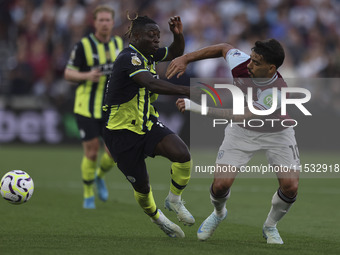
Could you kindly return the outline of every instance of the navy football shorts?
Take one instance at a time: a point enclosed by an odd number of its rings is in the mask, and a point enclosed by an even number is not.
[[[132,184],[135,184],[148,182],[148,175],[146,167],[145,158],[149,156],[154,158],[155,154],[154,152],[158,143],[166,136],[170,134],[174,134],[172,131],[161,123],[157,121],[147,133],[143,135],[140,135],[129,130],[114,130],[104,129],[104,140],[112,156],[117,163],[118,167]]]
[[[81,115],[75,114],[75,116],[79,131],[81,140],[83,141],[87,141],[92,139],[96,137],[102,137],[104,125],[105,123],[103,119],[97,119],[85,117]]]

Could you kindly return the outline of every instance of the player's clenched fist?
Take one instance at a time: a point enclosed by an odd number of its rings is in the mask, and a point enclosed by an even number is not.
[[[178,100],[177,98],[176,105],[179,111],[183,113],[185,110],[185,99],[183,98],[179,98]]]
[[[99,82],[100,77],[104,74],[98,69],[92,69],[92,70],[88,72],[88,76],[87,80],[89,80],[93,82]]]
[[[168,24],[169,22],[169,26],[172,33],[177,34],[182,34],[183,32],[183,26],[181,20],[179,16],[175,16],[170,18]]]

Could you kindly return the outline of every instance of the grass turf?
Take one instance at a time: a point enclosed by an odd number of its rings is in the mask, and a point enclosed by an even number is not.
[[[108,174],[106,178],[110,196],[106,203],[96,200],[97,210],[82,210],[82,184],[80,178],[80,164],[82,152],[80,147],[1,146],[0,151],[0,176],[13,169],[21,169],[28,172],[34,180],[35,190],[32,198],[28,203],[21,205],[12,205],[4,200],[0,200],[0,254],[174,254],[309,254],[340,254],[340,206],[339,199],[340,191],[339,187],[340,179],[301,179],[298,200],[278,226],[285,244],[281,246],[266,244],[261,232],[263,223],[269,210],[271,198],[277,187],[277,181],[273,179],[237,179],[233,186],[231,198],[228,202],[228,217],[218,228],[211,239],[205,242],[197,242],[196,233],[198,226],[212,211],[208,191],[212,179],[192,178],[183,196],[187,203],[187,207],[196,218],[196,224],[191,227],[184,227],[179,223],[186,235],[184,239],[170,239],[154,225],[142,211],[134,200],[132,189],[121,173],[116,168]],[[157,206],[162,209],[164,199],[168,192],[170,163],[163,158],[148,159],[150,178]],[[321,160],[328,162],[338,162],[338,153],[320,153],[304,154],[304,161],[316,163]],[[174,214],[163,210],[170,219],[178,223]],[[255,160],[262,161],[261,157]]]

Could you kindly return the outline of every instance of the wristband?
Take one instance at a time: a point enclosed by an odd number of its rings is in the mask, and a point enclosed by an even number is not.
[[[201,113],[201,105],[198,104],[190,100],[191,99],[184,98],[185,106],[185,110],[190,111],[197,113]],[[208,111],[208,106],[207,109]]]

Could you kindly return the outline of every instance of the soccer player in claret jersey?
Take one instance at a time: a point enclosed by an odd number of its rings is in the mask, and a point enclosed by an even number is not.
[[[276,244],[284,244],[276,227],[277,223],[288,211],[296,199],[299,178],[300,162],[291,148],[297,149],[294,131],[292,127],[283,127],[277,123],[272,128],[271,123],[256,129],[246,125],[227,125],[225,132],[225,136],[216,160],[216,164],[225,169],[239,169],[247,164],[255,151],[265,149],[268,163],[281,169],[286,168],[291,169],[287,172],[281,171],[277,173],[279,187],[272,197],[272,206],[263,227],[263,236],[267,239],[267,243]],[[185,72],[188,63],[202,59],[224,57],[232,72],[234,79],[234,84],[246,94],[248,86],[253,88],[253,107],[259,110],[265,110],[271,107],[265,99],[273,96],[273,88],[278,88],[278,102],[280,102],[280,89],[287,86],[277,69],[282,65],[285,55],[281,44],[275,39],[263,41],[256,41],[250,56],[226,43],[210,46],[177,58],[170,63],[166,74],[169,79],[176,74],[181,75]],[[217,227],[227,216],[226,203],[230,196],[230,189],[238,172],[229,171],[216,173],[210,191],[210,196],[214,209],[213,213],[202,223],[198,230],[197,235],[199,240],[206,240],[211,236]],[[244,115],[233,115],[232,109],[214,108],[208,107],[207,115],[218,118],[231,120],[235,122],[240,122],[254,118],[259,119],[259,116],[254,115],[246,105]],[[177,104],[180,111],[188,110],[195,112],[201,112],[201,106],[187,99],[178,99]],[[278,109],[267,118],[283,120],[290,117],[280,115],[280,109]]]
[[[111,35],[114,24],[114,10],[107,6],[100,5],[96,7],[93,13],[95,32],[83,38],[75,46],[72,52],[64,73],[65,79],[77,84],[74,107],[74,111],[83,146],[84,154],[81,164],[81,169],[84,186],[84,196],[83,207],[86,209],[95,209],[95,201],[93,184],[96,183],[99,198],[105,202],[108,198],[108,192],[103,178],[106,172],[110,170],[115,164],[106,147],[104,152],[100,160],[100,164],[96,171],[97,163],[97,159],[100,147],[100,142],[99,138],[102,134],[104,123],[102,117],[102,109],[105,86],[110,74],[114,62],[118,54],[123,48],[123,42],[121,37]]]
[[[171,178],[169,194],[165,200],[165,208],[176,213],[178,219],[186,225],[192,225],[195,221],[193,217],[185,207],[181,198],[181,194],[189,181],[191,170],[191,156],[186,145],[180,138],[158,120],[158,113],[152,104],[157,98],[159,94],[179,95],[190,96],[190,87],[177,85],[158,79],[155,68],[156,64],[161,61],[168,61],[183,54],[184,48],[184,41],[180,17],[171,17],[169,23],[170,29],[174,37],[173,43],[169,47],[159,48],[160,30],[156,22],[146,16],[132,19],[128,34],[130,41],[129,46],[122,51],[116,60],[110,80],[107,86],[104,109],[107,113],[106,122],[106,128],[104,132],[104,140],[119,168],[133,187],[135,199],[152,221],[156,224],[170,237],[185,237],[184,233],[179,226],[169,220],[157,207],[154,200],[150,184],[145,160],[147,156],[153,157],[159,155],[169,159],[172,163],[171,168]]]

